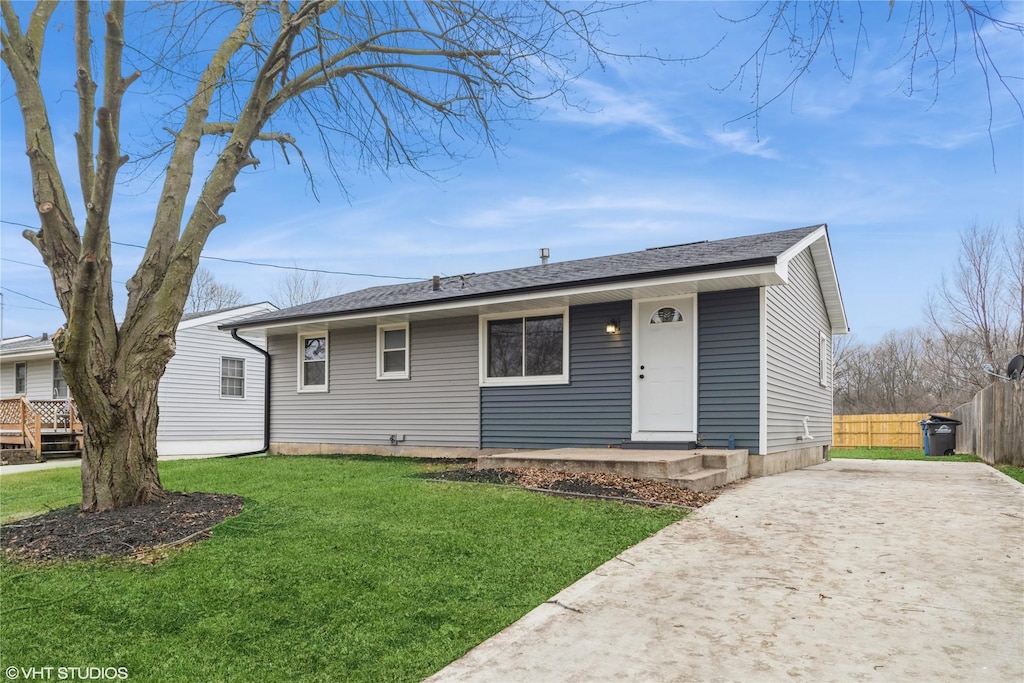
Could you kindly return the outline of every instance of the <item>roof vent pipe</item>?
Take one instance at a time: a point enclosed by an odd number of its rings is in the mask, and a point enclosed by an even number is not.
[[[441,287],[440,275],[434,275],[432,279],[432,290],[436,292],[436,291],[440,291]]]
[[[541,264],[543,265],[547,265],[550,256],[550,252],[549,248],[540,248],[539,252],[540,256]]]

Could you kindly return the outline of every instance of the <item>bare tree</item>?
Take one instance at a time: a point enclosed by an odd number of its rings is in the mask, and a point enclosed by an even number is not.
[[[337,295],[341,293],[341,287],[339,283],[331,280],[323,273],[308,269],[302,270],[295,269],[279,277],[270,293],[271,300],[277,305],[283,307],[289,307],[311,302]]]
[[[300,155],[296,133],[312,132],[337,180],[351,159],[359,169],[405,166],[423,171],[429,158],[456,158],[496,142],[494,125],[530,102],[563,93],[568,82],[601,55],[597,20],[605,5],[572,5],[563,10],[548,3],[470,3],[453,0],[428,0],[418,3],[346,3],[326,1],[133,4],[127,17],[125,0],[110,0],[97,31],[91,2],[68,5],[44,1],[32,6],[0,0],[2,57],[12,79],[24,123],[26,152],[41,229],[24,233],[51,272],[57,298],[68,323],[53,345],[85,423],[81,510],[96,511],[148,502],[164,495],[156,463],[157,385],[174,351],[174,337],[202,251],[212,232],[226,221],[222,211],[240,173],[259,164],[256,149],[267,142]],[[128,158],[123,148],[122,110],[133,85],[157,74],[162,81],[153,90],[181,99],[161,120],[167,137],[156,141],[162,185],[145,254],[128,284],[128,303],[120,326],[115,322],[111,276],[111,224],[114,220],[115,183]],[[55,121],[42,84],[61,80],[43,72],[58,61],[44,60],[44,37],[48,49],[53,41],[73,41],[77,111],[75,124]],[[76,128],[77,179],[68,182],[58,161],[56,135],[65,128]],[[198,154],[211,154],[212,167],[197,178]],[[71,29],[53,20],[57,11],[74,11]],[[68,190],[78,184],[81,194],[77,211]],[[124,73],[129,60],[140,66]]]
[[[784,0],[755,4],[753,11],[741,9],[739,14],[727,5],[720,15],[728,23],[760,26],[761,37],[722,90],[734,87],[749,89],[752,109],[741,118],[753,117],[756,128],[761,110],[781,98],[792,95],[801,79],[818,63],[851,81],[860,51],[870,46],[865,14],[886,12],[887,30],[899,34],[892,61],[905,67],[901,89],[908,97],[927,89],[938,99],[943,79],[972,65],[963,61],[969,59],[986,86],[990,134],[993,126],[996,97],[1004,96],[1024,119],[1024,110],[1018,85],[1023,74],[1018,50],[1003,63],[1000,52],[989,47],[995,34],[1008,34],[1024,40],[1024,25],[1009,19],[1004,3],[969,0],[947,0],[939,2],[841,2],[837,0]],[[788,63],[789,71],[779,79],[769,78],[769,66]]]
[[[994,379],[980,370],[983,363],[999,368],[1020,349],[1023,306],[1018,307],[1017,302],[1024,300],[1024,287],[1017,272],[1020,268],[1020,256],[1010,251],[1010,240],[1002,238],[1000,228],[994,225],[986,227],[972,225],[961,233],[957,259],[948,276],[944,275],[939,286],[931,292],[925,313],[938,338],[934,347],[935,359],[958,384],[978,390]]]
[[[231,307],[239,304],[242,298],[241,291],[232,286],[218,283],[212,273],[205,268],[199,267],[194,274],[185,307],[185,312],[201,312]]]

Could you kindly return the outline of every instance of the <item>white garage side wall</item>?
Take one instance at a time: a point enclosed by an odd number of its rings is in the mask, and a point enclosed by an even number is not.
[[[262,355],[232,338],[229,331],[218,330],[218,326],[268,310],[247,306],[228,318],[222,315],[195,321],[183,321],[176,334],[176,353],[169,363],[159,388],[159,404],[160,414],[157,449],[160,456],[229,454],[259,450],[263,447],[265,364]],[[221,396],[221,357],[244,359],[244,398]],[[246,334],[245,338],[261,347],[265,347],[264,338]]]
[[[793,258],[789,265],[789,285],[767,286],[765,294],[765,325],[767,358],[766,397],[767,432],[767,453],[832,444],[832,437],[831,328],[810,250],[806,249]],[[828,336],[826,364],[829,369],[826,387],[820,383],[819,349],[822,332]],[[805,434],[803,418],[808,417],[808,430],[811,439],[798,438]]]

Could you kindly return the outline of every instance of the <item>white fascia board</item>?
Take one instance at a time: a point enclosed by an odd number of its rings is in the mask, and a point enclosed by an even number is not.
[[[51,345],[50,347],[46,348],[29,349],[12,352],[4,352],[0,351],[0,358],[4,363],[31,359],[50,358],[55,358],[55,352]]]
[[[694,289],[679,294],[700,291],[699,282],[743,277],[759,279],[761,285],[786,284],[775,263],[766,265],[710,271],[662,277],[619,281],[597,285],[570,287],[509,294],[496,293],[492,296],[468,299],[460,299],[434,304],[399,306],[349,314],[336,314],[301,320],[284,320],[263,325],[254,325],[248,329],[266,329],[268,336],[275,330],[290,329],[321,329],[333,322],[374,320],[384,317],[411,319],[420,314],[428,313],[465,311],[472,314],[486,313],[488,308],[514,304],[528,307],[534,302],[556,298],[562,303],[543,306],[574,305],[571,298],[596,293],[619,293],[624,301],[645,297],[643,290],[674,285],[694,285]]]
[[[849,329],[827,231],[827,226],[822,223],[818,228],[784,252],[778,259],[780,274],[788,283],[788,267],[793,258],[804,250],[810,248],[818,279],[831,324],[831,334],[836,335],[844,335],[849,333]]]

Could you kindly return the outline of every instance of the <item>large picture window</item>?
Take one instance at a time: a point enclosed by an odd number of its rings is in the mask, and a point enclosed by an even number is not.
[[[298,339],[299,355],[299,391],[328,391],[328,337],[327,332],[320,333],[300,335]]]
[[[567,310],[553,312],[544,312],[513,317],[487,317],[482,320],[483,360],[482,380],[484,384],[547,383],[562,383],[568,380],[567,346]]]

